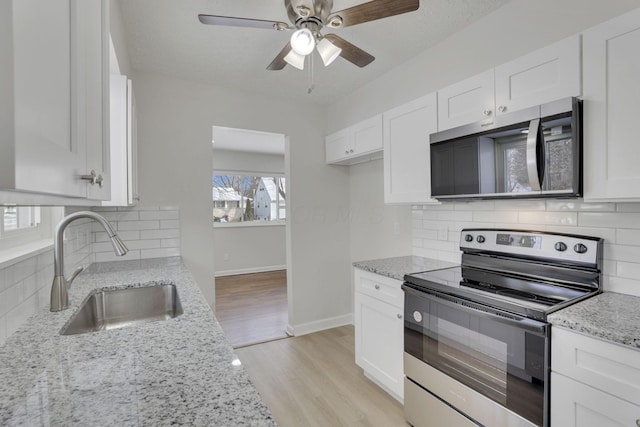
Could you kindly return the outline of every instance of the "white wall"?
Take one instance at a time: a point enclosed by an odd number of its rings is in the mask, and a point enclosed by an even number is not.
[[[267,225],[269,226],[252,226],[246,227],[224,226],[214,227],[214,257],[216,261],[216,276],[250,273],[286,268],[286,231],[285,226]],[[282,174],[285,174],[285,159],[283,155],[244,152],[213,149],[213,170]]]
[[[352,311],[351,300],[348,224],[338,220],[337,209],[349,205],[347,171],[337,173],[324,164],[324,136],[326,132],[326,110],[318,106],[297,103],[144,73],[135,73],[134,77],[139,110],[139,172],[141,204],[173,203],[180,206],[182,256],[212,307],[214,302],[214,262],[219,263],[214,254],[214,238],[211,214],[211,125],[260,130],[288,135],[289,152],[285,167],[290,178],[289,188],[287,238],[290,248],[288,272],[289,306],[289,321],[294,333],[302,333],[328,325],[348,322]]]
[[[285,174],[285,162],[284,155],[269,154],[263,153],[253,153],[237,151],[213,149],[213,169],[227,171],[245,171],[269,173],[281,174]]]
[[[214,231],[214,254],[216,262],[216,276],[221,276],[277,270],[286,268],[286,232],[284,225],[268,225],[266,226],[217,227]]]

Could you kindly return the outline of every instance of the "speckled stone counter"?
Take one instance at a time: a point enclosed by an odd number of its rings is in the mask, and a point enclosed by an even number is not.
[[[103,426],[164,426],[168,425],[275,426],[271,415],[242,367],[231,364],[236,357],[191,275],[179,258],[164,258],[151,260],[97,263],[76,278],[70,290],[70,309],[52,314],[47,308],[34,316],[0,348],[0,425]],[[151,281],[171,282],[176,285],[184,313],[176,318],[125,328],[63,337],[59,332],[91,290],[97,288],[147,283]]]
[[[552,324],[616,343],[632,347],[640,350],[640,297],[610,292],[606,292],[549,315],[548,319]]]
[[[405,274],[425,271],[442,269],[456,266],[459,264],[416,256],[403,256],[401,257],[396,257],[372,260],[354,262],[353,266],[360,269],[399,280],[403,280]]]

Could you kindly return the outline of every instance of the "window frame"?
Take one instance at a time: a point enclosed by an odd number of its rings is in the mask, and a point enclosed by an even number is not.
[[[279,219],[266,221],[267,220],[258,220],[234,222],[220,222],[212,221],[214,228],[254,227],[282,226],[286,225],[287,210],[286,199],[284,204],[285,212],[285,218],[280,218],[280,208],[282,205],[281,197],[278,191],[277,193],[276,202],[276,214]],[[265,177],[270,177],[281,178],[285,180],[285,192],[288,192],[287,184],[288,180],[285,173],[281,173],[260,171],[248,171],[224,170],[214,169],[212,172],[212,190],[213,188],[213,177],[225,175],[232,176],[247,176],[264,178]],[[212,199],[212,207],[214,203]],[[242,203],[240,203],[240,207],[242,207]]]
[[[0,221],[0,252],[5,251],[10,251],[16,248],[36,242],[41,241],[47,241],[51,243],[54,231],[54,226],[61,215],[58,209],[52,207],[34,206],[15,206],[17,209],[24,208],[39,208],[39,212],[40,222],[34,227],[11,230],[4,230],[4,208],[10,207],[14,206],[0,206],[2,214],[2,221]]]

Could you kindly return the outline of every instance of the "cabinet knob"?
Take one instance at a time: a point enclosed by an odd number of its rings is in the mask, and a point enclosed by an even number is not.
[[[402,319],[403,315],[401,314],[397,314],[397,318],[400,319]]]
[[[345,150],[345,155],[348,155],[349,153],[349,151],[347,150]]]
[[[507,107],[502,105],[498,107],[498,111],[501,112],[501,113],[506,111]]]
[[[484,116],[490,116],[492,113],[492,111],[488,109],[486,110],[484,110],[483,113]]]
[[[381,289],[380,288],[380,285],[377,284],[373,287],[377,290]]]
[[[354,149],[350,149],[349,151],[350,153],[354,153]]]
[[[96,175],[95,171],[93,170],[92,169],[89,175],[82,175],[81,174],[80,179],[88,181],[91,185],[95,185],[98,184],[100,188],[102,188],[104,179],[103,179],[102,175]]]

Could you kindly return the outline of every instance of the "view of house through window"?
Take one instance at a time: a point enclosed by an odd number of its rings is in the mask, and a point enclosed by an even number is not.
[[[281,176],[231,175],[226,175],[214,173],[213,178],[213,214],[214,222],[225,223],[238,223],[266,221],[283,221],[286,216],[286,187],[285,178]]]
[[[40,207],[3,207],[3,217],[1,232],[10,232],[18,230],[31,229],[36,228],[40,223]]]

